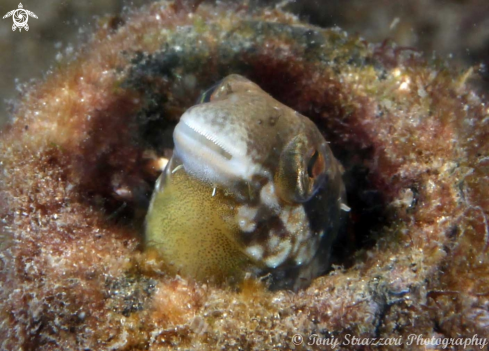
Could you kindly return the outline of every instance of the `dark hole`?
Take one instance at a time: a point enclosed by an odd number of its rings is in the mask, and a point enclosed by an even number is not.
[[[244,66],[240,68],[226,67],[222,72],[206,75],[202,73],[196,86],[190,91],[186,91],[181,82],[169,74],[160,79],[154,76],[153,71],[161,71],[162,67],[153,67],[149,59],[144,64],[150,68],[148,75],[141,71],[136,71],[137,75],[132,78],[137,84],[127,83],[130,87],[137,88],[144,101],[143,107],[136,115],[132,144],[141,153],[146,150],[153,150],[161,156],[164,150],[173,147],[171,135],[180,115],[188,108],[192,106],[199,95],[228,74],[233,73],[243,74],[255,82],[279,101],[307,116],[315,122],[325,136],[336,157],[343,165],[345,169],[344,179],[347,191],[348,205],[351,209],[348,222],[332,250],[332,262],[348,267],[355,263],[356,254],[359,250],[372,247],[381,228],[387,224],[386,205],[381,192],[374,185],[371,180],[375,174],[366,166],[373,156],[372,149],[366,148],[359,143],[344,144],[338,136],[339,132],[330,126],[324,116],[333,119],[348,113],[335,105],[334,89],[321,96],[321,101],[310,101],[303,103],[302,89],[307,89],[296,84],[298,79],[284,68],[270,68],[263,65],[258,67]],[[139,181],[140,190],[136,189],[144,201],[123,201],[112,196],[113,192],[107,179],[103,186],[110,188],[105,193],[103,204],[108,215],[116,213],[110,219],[141,229],[145,214],[156,176],[149,176],[138,169],[144,166],[143,160],[138,160],[132,170]],[[117,171],[117,167],[104,166],[97,173],[100,178],[107,178],[108,173]],[[309,176],[318,157],[317,151],[311,159],[308,166]]]

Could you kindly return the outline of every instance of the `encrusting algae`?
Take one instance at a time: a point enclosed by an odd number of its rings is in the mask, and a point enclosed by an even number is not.
[[[336,29],[323,29],[305,24],[279,9],[252,9],[239,5],[200,5],[193,13],[170,2],[158,2],[117,20],[108,18],[72,62],[68,62],[23,95],[0,139],[2,242],[1,246],[0,337],[2,349],[48,350],[109,349],[114,350],[213,349],[318,349],[305,344],[296,346],[291,339],[294,334],[345,337],[402,337],[405,342],[409,334],[421,334],[425,337],[489,337],[488,194],[489,109],[485,100],[472,91],[465,72],[458,72],[438,59],[428,60],[413,51],[395,52],[395,46],[371,44]],[[169,275],[152,254],[142,252],[142,223],[158,173],[151,167],[153,155],[163,155],[171,146],[171,132],[183,113],[207,87],[233,72],[248,78],[280,102],[313,120],[346,170],[345,179],[351,222],[344,242],[333,251],[340,266],[299,292],[271,291],[257,279],[246,279],[237,289],[216,286]],[[417,347],[403,343],[399,348],[412,349]],[[345,344],[344,349],[361,348]]]

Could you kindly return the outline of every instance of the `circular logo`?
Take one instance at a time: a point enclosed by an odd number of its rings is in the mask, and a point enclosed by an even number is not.
[[[296,335],[293,335],[292,339],[292,343],[295,345],[301,345],[303,342],[303,336],[299,334],[294,334]]]
[[[13,17],[14,24],[18,27],[23,27],[27,24],[28,20],[28,15],[25,9],[18,9],[14,12]]]

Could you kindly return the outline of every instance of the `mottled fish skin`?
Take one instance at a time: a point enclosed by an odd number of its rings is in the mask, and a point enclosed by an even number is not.
[[[192,107],[183,114],[174,132],[175,153],[157,182],[146,220],[145,244],[148,249],[155,249],[173,272],[202,281],[240,280],[246,273],[271,275],[273,287],[295,289],[305,286],[327,268],[331,244],[336,237],[343,217],[342,210],[345,206],[345,190],[341,177],[342,167],[334,157],[324,138],[312,121],[274,99],[254,83],[239,75],[231,75],[202,95],[201,102]]]

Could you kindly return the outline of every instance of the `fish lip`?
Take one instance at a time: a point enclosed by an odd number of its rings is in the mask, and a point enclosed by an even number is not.
[[[246,135],[242,135],[247,131],[236,129],[233,125],[228,123],[227,117],[217,108],[212,109],[202,105],[197,105],[185,112],[182,116],[173,133],[173,138],[175,146],[174,152],[180,159],[185,170],[197,178],[215,186],[222,186],[227,189],[237,182],[249,182],[256,173],[264,173],[260,162],[256,162],[254,158],[249,155]]]
[[[187,142],[192,142],[198,146],[199,144],[203,147],[208,149],[212,152],[213,151],[222,156],[227,160],[231,160],[233,156],[229,150],[216,138],[214,138],[210,135],[204,133],[197,128],[188,123],[184,120],[180,120],[180,121],[175,128],[173,136],[175,144],[176,149],[178,143],[180,147],[187,139]]]
[[[186,122],[181,120],[174,129],[173,137],[175,146],[174,153],[181,161],[185,170],[193,176],[213,186],[223,186],[225,189],[232,185],[234,181],[241,180],[246,172],[246,163],[239,157],[234,156],[213,139],[193,128]]]

